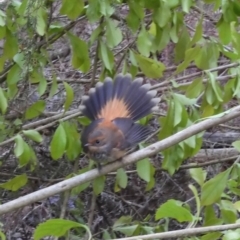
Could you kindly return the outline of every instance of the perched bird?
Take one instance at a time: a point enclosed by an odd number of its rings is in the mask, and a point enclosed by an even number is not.
[[[143,84],[143,78],[136,78],[133,82],[130,74],[124,75],[120,74],[116,76],[114,81],[109,77],[104,80],[104,83],[98,82],[95,88],[89,89],[89,96],[84,96],[82,108],[82,113],[92,121],[83,131],[81,135],[81,140],[84,152],[92,159],[96,162],[99,169],[101,168],[101,163],[108,161],[114,161],[123,157],[129,149],[136,147],[136,145],[146,139],[151,132],[149,128],[134,122],[150,114],[159,101],[159,98],[154,98],[157,92],[153,90],[149,92],[150,84]]]

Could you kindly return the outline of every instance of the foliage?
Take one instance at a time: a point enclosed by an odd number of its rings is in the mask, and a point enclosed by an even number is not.
[[[57,48],[55,44],[64,37],[71,49],[71,67],[82,77],[91,75],[91,85],[98,76],[101,81],[107,76],[113,77],[117,72],[130,72],[134,77],[142,75],[157,81],[154,87],[161,91],[162,99],[167,105],[166,113],[157,119],[161,127],[157,137],[159,141],[192,125],[201,119],[222,113],[231,101],[240,97],[240,70],[239,66],[240,48],[240,37],[238,21],[240,14],[240,4],[238,0],[227,1],[213,0],[196,1],[188,0],[134,0],[130,1],[118,0],[61,0],[22,0],[4,1],[4,11],[0,9],[0,40],[4,44],[0,58],[0,84],[0,145],[10,147],[14,142],[13,151],[20,173],[0,184],[1,189],[14,192],[24,188],[29,182],[28,175],[38,172],[39,166],[36,148],[45,141],[44,130],[54,128],[49,145],[51,160],[62,162],[77,162],[82,152],[79,129],[89,123],[88,119],[82,117],[78,111],[73,112],[76,92],[72,83],[78,82],[61,78],[61,74],[54,66],[52,48]],[[151,213],[141,221],[135,219],[131,216],[123,216],[116,220],[111,229],[103,229],[102,239],[116,238],[119,232],[125,236],[154,233],[169,230],[172,219],[180,223],[186,223],[191,226],[200,225],[207,226],[237,222],[240,206],[238,199],[239,193],[239,176],[240,166],[237,160],[232,166],[211,177],[204,168],[190,169],[189,173],[194,183],[189,188],[197,204],[194,211],[188,203],[174,199],[169,199],[161,204],[155,211],[155,219]],[[191,137],[176,145],[163,151],[162,169],[173,175],[178,171],[184,161],[197,154],[201,148],[203,133]],[[51,234],[57,237],[70,233],[82,237],[85,232],[75,230],[79,227],[88,231],[85,220],[80,223],[61,219],[51,219],[39,225],[34,234],[35,240]],[[158,170],[149,157],[136,162],[136,170],[138,177],[146,183],[146,193],[156,187],[155,175]],[[91,187],[95,196],[103,193],[107,180],[106,176],[101,176],[91,183],[86,183],[71,190],[74,196]],[[129,185],[129,173],[121,168],[116,173],[114,192],[119,193]],[[217,239],[221,236],[225,239],[239,239],[239,230],[231,230],[223,232],[209,233],[195,239]],[[64,100],[60,105],[62,111],[49,116],[48,101],[53,99],[60,92],[64,92]],[[33,102],[25,98],[18,115],[9,118],[12,109],[21,99],[21,94],[33,92],[38,96]],[[82,22],[93,27],[89,37],[76,31],[76,26]],[[176,68],[169,74],[168,61],[163,57],[172,47],[174,55],[170,61]],[[88,166],[65,175],[66,178],[76,174],[81,174],[92,168],[92,161]],[[189,25],[186,20],[195,14],[197,21]],[[206,30],[206,21],[211,22],[213,35]],[[58,6],[57,17],[53,17],[53,8]],[[234,142],[233,146],[240,152],[239,142]],[[126,14],[118,14],[124,7],[128,9]],[[141,120],[145,124],[149,124],[150,117]],[[143,143],[138,147],[143,148],[147,143]],[[50,74],[45,70],[51,68]],[[190,73],[191,67],[196,70]],[[213,12],[218,17],[212,17]],[[216,215],[216,208],[220,214]],[[210,14],[205,10],[210,9]]]

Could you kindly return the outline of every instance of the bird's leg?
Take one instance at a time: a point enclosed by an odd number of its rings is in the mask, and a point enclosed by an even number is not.
[[[100,172],[102,168],[102,167],[101,163],[98,162],[96,163],[98,171]]]

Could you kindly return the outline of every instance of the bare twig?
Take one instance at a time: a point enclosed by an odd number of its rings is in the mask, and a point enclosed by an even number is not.
[[[233,224],[220,225],[205,227],[191,228],[180,230],[170,231],[161,233],[157,233],[153,234],[143,235],[131,237],[122,238],[118,238],[118,240],[137,240],[142,239],[140,240],[159,239],[167,239],[183,237],[191,236],[195,236],[200,234],[204,234],[212,232],[216,232],[223,231],[227,230],[240,228],[240,223],[237,223]]]
[[[93,221],[94,217],[94,214],[96,206],[96,196],[93,190],[92,193],[91,203],[88,219],[88,226],[91,231],[93,231],[92,226]]]
[[[200,71],[195,73],[184,76],[174,79],[175,81],[179,81],[187,79],[191,79],[191,78],[199,76],[204,75],[204,72],[211,71],[209,72],[213,72],[226,69],[239,66],[240,64],[238,63],[232,63],[230,64],[219,66],[215,68],[209,69],[204,71]],[[168,79],[160,83],[153,86],[152,85],[152,89],[156,89],[167,85],[172,83]]]
[[[202,163],[193,163],[180,166],[179,170],[184,169],[198,168],[206,166],[210,166],[215,164],[231,161],[235,160],[240,156],[238,155],[234,155],[236,156],[232,156],[227,158],[220,159],[216,159],[211,161],[209,161]]]

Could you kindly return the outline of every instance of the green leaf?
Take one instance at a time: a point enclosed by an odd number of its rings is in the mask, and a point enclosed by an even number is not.
[[[224,222],[223,221],[221,218],[217,218],[216,216],[215,207],[214,209],[213,205],[208,205],[210,206],[206,206],[204,210],[204,226],[220,225]]]
[[[170,25],[168,25],[162,29],[160,27],[156,25],[156,35],[154,37],[151,50],[153,52],[157,52],[155,51],[161,52],[165,49],[168,44],[170,40],[170,34],[171,28],[170,30]]]
[[[240,201],[237,201],[233,203],[234,206],[237,211],[240,212]]]
[[[56,94],[58,88],[57,79],[56,81],[56,76],[53,76],[51,87],[49,95],[50,99],[51,98]]]
[[[88,47],[87,43],[82,40],[76,36],[72,34],[68,33],[68,37],[69,37],[72,49],[72,64],[74,68],[79,69],[84,72],[84,73],[89,71],[90,67],[90,60],[88,51]]]
[[[152,47],[152,42],[150,40],[149,35],[144,26],[145,25],[143,25],[141,30],[139,34],[138,33],[137,43],[137,47],[139,52],[144,56],[148,57],[150,53],[151,45]]]
[[[230,84],[231,90],[231,98],[233,95],[233,97],[237,96],[235,97],[239,97],[240,87],[240,77],[238,73],[236,77],[233,81],[232,86]],[[228,80],[228,82],[225,86],[230,82]],[[233,90],[233,94],[232,92]]]
[[[132,223],[132,217],[130,216],[122,216],[117,220],[116,220],[113,226],[113,228],[114,228],[125,225],[130,225],[128,224]]]
[[[185,13],[189,13],[192,3],[192,0],[181,0],[182,9]]]
[[[188,32],[186,26],[183,26],[180,32],[179,40],[178,41],[175,47],[175,62],[178,63],[183,60],[184,60],[185,53],[188,47],[190,41],[190,37]]]
[[[216,202],[220,199],[223,192],[226,187],[227,181],[230,173],[232,169],[232,167],[231,167],[225,171],[220,173],[213,178],[203,184],[202,188],[201,201],[201,205],[203,206],[207,206],[212,204]]]
[[[84,1],[82,0],[71,0],[70,2],[67,0],[62,0],[62,6],[60,10],[60,12],[62,15],[66,15],[72,20],[76,19],[82,12],[84,8]]]
[[[27,9],[28,3],[29,0],[23,0],[21,3],[21,4],[18,9],[17,11],[20,16],[23,15],[25,14],[23,13],[25,13]]]
[[[236,150],[240,152],[240,140],[238,140],[234,142],[233,141],[232,145]]]
[[[162,1],[161,3],[161,7],[157,8],[154,12],[153,14],[153,18],[155,22],[156,23],[157,23],[159,27],[163,28],[167,23],[169,23],[170,18],[171,16],[171,12],[167,3]]]
[[[147,184],[145,190],[146,191],[150,191],[155,185],[155,179],[154,175],[156,170],[154,166],[150,163],[150,173],[151,175],[150,180]]]
[[[111,235],[107,230],[103,230],[103,235],[102,236],[103,240],[110,240],[112,238]],[[114,238],[115,238],[115,237],[114,236]]]
[[[94,179],[92,183],[94,193],[96,196],[103,192],[105,184],[106,177],[105,176],[101,176],[99,177]]]
[[[50,149],[51,157],[55,160],[59,159],[64,153],[66,148],[67,140],[66,133],[62,124],[63,123],[60,123],[53,136],[52,140],[50,144]]]
[[[121,189],[118,189],[118,185],[120,188],[124,188],[122,189],[126,188],[128,180],[128,177],[124,169],[123,168],[119,168],[117,171],[115,186],[114,188],[115,192],[119,191]]]
[[[15,64],[9,71],[7,77],[7,81],[8,85],[16,84],[19,80],[20,82],[21,76],[21,69],[18,64]]]
[[[40,143],[40,141],[41,143],[43,139],[42,137],[39,133],[38,131],[34,130],[23,130],[23,134],[32,140]]]
[[[0,184],[0,187],[4,189],[12,191],[16,191],[23,187],[27,184],[28,180],[27,175],[25,174],[21,174],[23,175],[19,175],[8,181],[4,183]]]
[[[222,43],[226,45],[230,43],[231,39],[231,29],[229,23],[223,20],[225,19],[221,18],[218,23],[217,25],[218,35],[219,33],[219,38]]]
[[[174,114],[174,118],[173,127],[175,127],[181,123],[182,119],[183,107],[181,103],[174,98],[174,107],[175,109]]]
[[[21,155],[20,157],[19,155],[19,167],[22,167],[28,165],[30,161],[34,164],[35,163],[37,159],[34,151],[26,142],[24,142],[23,149],[24,149],[22,154]]]
[[[84,126],[88,126],[91,122],[91,120],[86,117],[79,117],[78,120],[80,124]]]
[[[194,61],[197,67],[204,70],[204,69],[208,69],[209,67],[209,61],[206,48],[202,47],[204,48],[201,48],[197,55],[195,57]]]
[[[126,235],[127,236],[131,236],[135,235],[136,231],[138,230],[140,226],[137,224],[135,225],[127,226],[117,227],[112,230],[117,231],[118,231]]]
[[[188,87],[186,91],[186,97],[191,98],[196,98],[202,93],[204,85],[203,84],[203,80],[202,78],[198,78],[194,80]]]
[[[239,240],[240,238],[240,232],[237,230],[228,230],[224,232],[224,236],[220,239],[225,240]]]
[[[163,72],[165,69],[165,68],[164,64],[158,61],[142,56],[138,54],[134,54],[139,65],[139,66],[143,72],[146,76],[147,77],[154,78],[158,78],[162,77],[163,73]]]
[[[36,21],[37,19],[36,26],[36,31],[40,36],[44,36],[45,32],[46,34],[47,22],[47,14],[44,8],[43,7],[39,7],[37,10],[37,16]]]
[[[5,94],[4,90],[0,87],[0,107],[3,114],[5,114],[8,106],[8,102],[6,97]]]
[[[13,58],[14,55],[17,54],[18,50],[18,44],[17,37],[14,35],[13,35],[11,31],[6,28],[6,34],[4,48],[3,53],[4,57],[9,59]]]
[[[91,45],[97,40],[99,36],[102,32],[103,31],[103,27],[102,24],[98,26],[92,33],[90,39],[90,45]]]
[[[18,157],[22,155],[24,151],[24,143],[25,143],[22,137],[20,136],[22,135],[17,134],[15,138],[14,137],[15,142],[14,153],[16,157]]]
[[[203,31],[202,23],[203,19],[204,18],[201,18],[196,28],[195,33],[190,43],[190,46],[192,46],[200,40],[202,39]]]
[[[107,69],[111,72],[112,72],[114,64],[114,58],[113,54],[105,44],[104,42],[100,41],[99,55],[100,55],[101,60],[102,60],[105,67]]]
[[[5,26],[6,22],[6,15],[1,9],[0,12],[0,25],[1,27]]]
[[[217,82],[213,73],[210,72],[206,73],[208,74],[212,87],[213,90],[219,102],[223,102],[223,97],[222,99],[223,94],[220,87],[218,82]]]
[[[188,106],[189,106],[193,105],[197,103],[197,99],[192,99],[188,98],[184,95],[182,94],[174,93],[173,95],[174,99],[183,105]]]
[[[198,45],[193,48],[191,48],[187,49],[185,54],[184,61],[179,65],[178,66],[176,72],[175,70],[175,74],[178,74],[187,68],[191,62],[195,59],[196,55],[200,52],[201,48]]]
[[[38,83],[40,82],[40,78],[43,78],[42,72],[38,71],[40,70],[36,68],[34,68],[30,73],[29,79],[31,83]]]
[[[212,232],[214,233],[209,233],[201,237],[201,240],[217,240],[221,239],[222,233],[220,232]]]
[[[32,119],[39,116],[44,110],[45,109],[45,105],[46,105],[45,101],[41,100],[38,101],[33,104],[26,110],[25,115],[25,119],[27,120]]]
[[[137,170],[138,176],[147,182],[149,182],[151,179],[151,166],[150,159],[148,158],[146,158],[141,160],[136,163],[137,165]]]
[[[231,223],[235,223],[237,219],[237,212],[234,205],[231,201],[227,200],[221,200],[220,206],[221,214],[222,217],[224,221],[224,223],[231,224]]]
[[[48,236],[61,237],[65,235],[70,229],[80,227],[85,229],[88,233],[88,237],[91,238],[92,238],[91,233],[87,226],[84,225],[79,223],[68,220],[62,219],[50,219],[43,223],[40,223],[35,230],[34,234],[33,236],[34,240],[39,240]]]
[[[81,152],[82,148],[81,150],[80,136],[79,132],[78,132],[76,124],[73,124],[73,122],[64,122],[61,124],[63,124],[67,138],[66,153],[66,155],[69,160],[73,160],[76,159]]]
[[[100,6],[100,13],[106,17],[110,17],[114,12],[115,9],[110,5],[112,4],[110,0],[107,0],[99,2],[101,3]]]
[[[111,48],[112,48],[118,45],[122,40],[122,33],[120,29],[120,28],[117,27],[117,23],[111,19],[107,19],[109,20],[106,20],[106,33],[107,45]]]
[[[47,81],[43,75],[41,74],[39,74],[39,78],[38,81],[39,79],[38,90],[39,96],[42,96],[45,92],[47,88]]]
[[[1,231],[0,232],[0,236],[1,240],[6,240],[6,238],[5,234]]]
[[[89,0],[88,2],[88,6],[86,12],[86,14],[88,18],[91,23],[98,21],[102,15],[100,12],[100,8],[101,2],[99,1],[93,0]],[[68,0],[65,1],[68,2]]]
[[[213,105],[215,98],[215,94],[214,96],[213,90],[211,84],[208,83],[206,86],[205,93],[205,95],[204,95],[208,104],[211,105]]]
[[[135,13],[140,20],[142,20],[144,17],[145,16],[144,9],[140,1],[139,2],[137,1],[131,1],[127,4],[129,4],[129,6]]]
[[[0,25],[0,39],[3,39],[5,37],[6,33],[6,27],[1,27]],[[2,57],[2,60],[6,58]]]
[[[171,199],[167,201],[167,202],[163,204],[157,209],[155,217],[155,220],[158,220],[164,218],[171,218],[175,219],[179,222],[189,222],[193,220],[193,217],[189,210],[185,208],[182,206],[183,204],[182,202],[175,200]]]
[[[129,28],[133,30],[134,32],[137,31],[140,25],[141,21],[144,17],[144,12],[143,8],[138,1],[129,1],[128,3],[130,8],[128,14],[126,18],[127,26],[128,24]]]
[[[190,174],[193,179],[201,186],[203,185],[207,175],[207,172],[201,168],[191,168],[189,171]]]
[[[145,0],[144,2],[144,6],[149,9],[155,9],[160,7],[160,1],[152,0]]]
[[[17,53],[13,58],[13,59],[18,65],[21,69],[24,69],[25,63],[26,65],[24,53],[22,51],[21,53]]]
[[[133,51],[131,50],[129,50],[129,59],[133,66],[138,67],[138,65],[137,60]]]
[[[199,219],[201,211],[201,206],[200,199],[198,193],[198,192],[195,186],[191,184],[189,184],[189,187],[190,189],[193,193],[196,203],[196,212],[195,216],[198,220]]]
[[[64,105],[64,109],[66,112],[69,108],[74,98],[74,93],[72,87],[66,82],[64,82],[64,86],[66,91],[66,97]]]

